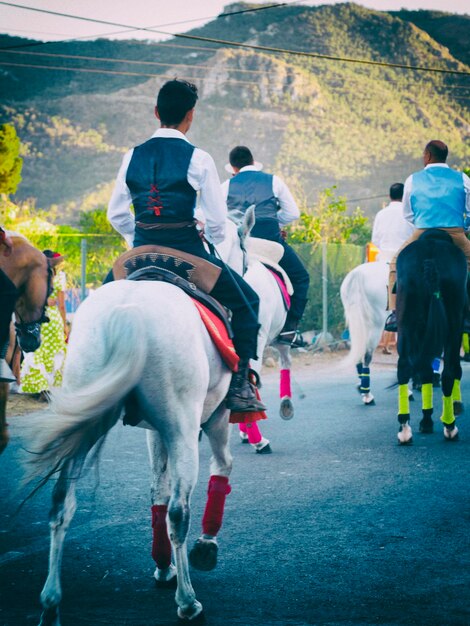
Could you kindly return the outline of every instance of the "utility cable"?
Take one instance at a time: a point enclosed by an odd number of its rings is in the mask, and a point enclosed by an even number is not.
[[[94,18],[84,17],[32,7],[1,1],[0,5],[4,5],[27,10],[55,15],[90,22],[104,24],[111,26],[161,34],[170,36],[232,47],[236,47],[261,51],[327,60],[392,68],[428,72],[470,76],[470,71],[456,70],[386,62],[329,55],[303,51],[286,49],[268,46],[264,46],[195,35],[170,33],[152,28],[140,27],[136,27],[123,24]]]

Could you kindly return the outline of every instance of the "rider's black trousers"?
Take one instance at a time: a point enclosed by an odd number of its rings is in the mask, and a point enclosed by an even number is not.
[[[310,280],[309,275],[301,259],[288,243],[285,242],[281,235],[279,225],[277,221],[272,219],[265,219],[256,222],[249,236],[274,241],[282,245],[284,249],[284,253],[279,263],[282,269],[286,272],[292,283],[294,292],[291,298],[291,307],[288,314],[288,321],[298,322],[303,315],[308,298],[307,297]]]

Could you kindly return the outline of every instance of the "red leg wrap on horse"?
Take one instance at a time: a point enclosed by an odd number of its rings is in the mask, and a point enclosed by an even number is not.
[[[208,496],[202,523],[203,533],[212,536],[216,536],[222,524],[223,515],[226,496],[231,492],[231,488],[228,482],[228,477],[212,475],[209,480],[208,489]]]
[[[166,521],[167,505],[155,505],[151,507],[152,515],[153,540],[152,549],[152,557],[159,569],[167,569],[171,563],[171,545],[168,534]]]
[[[280,369],[280,395],[281,399],[287,396],[287,397],[291,398],[292,396],[291,388],[290,369]]]

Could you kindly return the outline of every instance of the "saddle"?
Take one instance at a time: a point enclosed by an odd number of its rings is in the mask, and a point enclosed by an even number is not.
[[[223,322],[229,338],[233,338],[229,313],[216,299],[209,295],[219,277],[221,270],[218,266],[203,258],[168,247],[153,245],[145,245],[130,250],[118,257],[113,266],[113,275],[115,280],[124,279],[138,281],[160,281],[172,284],[180,288],[192,298],[205,306]]]
[[[260,262],[280,276],[286,287],[288,295],[292,295],[294,291],[292,284],[286,272],[280,267],[279,262],[283,256],[284,250],[282,245],[274,241],[252,237],[247,240],[246,245],[247,251],[250,257]]]

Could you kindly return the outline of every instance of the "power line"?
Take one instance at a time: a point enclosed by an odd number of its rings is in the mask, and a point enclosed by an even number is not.
[[[125,26],[125,30],[109,33],[105,33],[102,35],[94,35],[78,38],[73,38],[61,41],[45,42],[37,42],[8,47],[0,50],[4,50],[16,48],[43,45],[54,43],[63,43],[80,39],[92,37],[99,37],[105,35],[113,35],[133,32],[138,31],[147,31],[157,33],[159,32],[151,29],[205,20],[206,19],[219,19],[241,14],[260,11],[275,8],[279,8],[296,4],[303,0],[291,0],[293,1],[277,4],[267,5],[253,8],[219,14],[215,16],[204,17],[157,25],[150,27],[137,27]],[[117,25],[113,23],[90,18],[61,13],[53,11],[6,2],[0,2],[0,4],[12,7],[39,12],[74,19],[112,25]]]
[[[27,10],[55,15],[90,22],[104,24],[111,26],[161,34],[175,37],[188,39],[232,47],[237,47],[281,54],[287,54],[297,56],[350,63],[361,64],[417,71],[463,75],[470,75],[470,71],[457,70],[410,65],[362,59],[358,59],[294,50],[238,42],[194,35],[171,33],[155,29],[157,28],[136,27],[118,23],[86,17],[79,16],[21,5],[0,1],[1,5],[11,6]]]
[[[88,73],[123,76],[129,76],[164,79],[174,79],[175,76],[183,80],[207,82],[217,84],[221,82],[225,84],[254,85],[259,85],[258,81],[253,81],[234,79],[225,79],[222,81],[212,78],[208,78],[203,76],[187,76],[174,73],[170,74],[163,74],[112,70],[99,68],[86,68],[33,64],[8,62],[0,60],[0,66],[5,66],[23,68],[27,68]],[[335,89],[325,86],[326,93],[344,93],[343,89]],[[470,100],[470,97],[450,96],[453,100]],[[171,64],[165,64],[171,68]],[[445,93],[439,95],[446,95]]]
[[[101,61],[117,63],[124,63],[140,65],[148,65],[164,67],[187,67],[199,69],[212,69],[212,66],[208,65],[201,65],[186,63],[159,62],[142,60],[102,57],[56,53],[51,53],[14,50],[8,50],[3,53],[13,54],[30,55],[57,58],[82,60]],[[236,68],[228,68],[232,71],[244,73],[265,74],[268,72],[261,70],[255,70]]]
[[[181,67],[196,69],[213,69],[213,66],[187,63],[158,62],[152,61],[105,57],[101,57],[85,55],[78,55],[58,53],[37,52],[20,50],[8,50],[3,53],[10,54],[48,57],[52,58],[71,59],[94,61],[101,61],[115,63],[124,63],[136,65],[148,65],[168,68]],[[272,75],[269,71],[231,67],[227,67],[227,71],[251,74],[261,74],[267,76]],[[470,90],[470,86],[461,85],[442,86],[444,93],[459,89]],[[329,92],[344,93],[348,91],[347,87],[332,88],[327,85],[326,88]],[[397,81],[385,81],[387,85],[397,84]],[[456,96],[451,96],[456,99],[462,99],[462,97]],[[423,86],[420,82],[415,86]],[[300,73],[296,75],[304,78]]]
[[[83,68],[45,65],[29,64],[9,62],[0,61],[0,66],[8,66],[51,70],[80,72],[127,76],[174,79],[176,74],[160,74],[140,72],[121,71],[113,70],[107,70],[95,68]],[[219,80],[204,77],[182,76],[178,75],[178,78],[185,80],[196,80],[206,82],[220,83]],[[255,81],[245,81],[234,79],[229,79],[222,82],[226,83],[252,85],[259,84]]]

